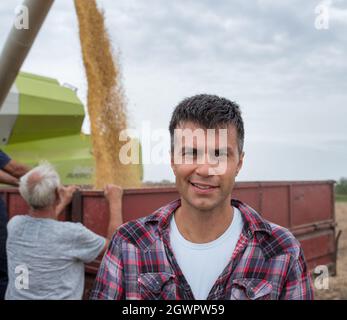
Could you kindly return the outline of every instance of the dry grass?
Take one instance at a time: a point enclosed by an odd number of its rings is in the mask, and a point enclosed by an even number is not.
[[[347,202],[336,202],[335,206],[336,218],[338,224],[337,229],[342,231],[339,242],[338,256],[337,267],[337,276],[329,278],[329,289],[325,290],[315,290],[315,296],[316,300],[326,300],[347,299]]]

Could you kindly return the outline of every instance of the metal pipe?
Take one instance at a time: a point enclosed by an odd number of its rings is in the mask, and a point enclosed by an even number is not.
[[[29,28],[17,29],[15,23],[13,26],[4,45],[0,58],[0,110],[5,99],[9,92],[26,57],[31,48],[34,41],[54,1],[55,0],[24,0],[22,7],[27,8]]]

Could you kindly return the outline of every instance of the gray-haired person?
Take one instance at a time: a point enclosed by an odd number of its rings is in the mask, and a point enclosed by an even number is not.
[[[80,223],[58,221],[59,216],[70,202],[77,187],[73,186],[64,187],[60,183],[59,175],[49,163],[43,163],[30,171],[20,179],[19,190],[21,195],[30,207],[29,214],[16,216],[11,219],[8,224],[7,254],[8,258],[8,273],[9,281],[6,293],[5,300],[22,299],[82,299],[84,284],[84,264],[92,261],[108,247],[109,241],[117,227],[122,224],[121,205],[122,189],[114,185],[106,185],[104,193],[109,204],[110,216],[107,238],[102,237],[89,230]]]

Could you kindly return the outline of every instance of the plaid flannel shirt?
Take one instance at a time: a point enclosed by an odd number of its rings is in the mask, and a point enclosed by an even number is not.
[[[90,298],[95,299],[149,299],[194,300],[192,291],[175,259],[170,243],[169,234],[170,221],[175,211],[181,204],[180,200],[175,200],[148,216],[124,224],[117,230],[101,263]],[[312,281],[306,265],[303,252],[299,242],[288,230],[265,220],[252,208],[237,200],[232,200],[231,204],[239,209],[242,214],[244,225],[242,232],[234,251],[230,253],[231,259],[212,287],[208,296],[207,300],[287,299],[300,300],[313,299],[313,292]]]

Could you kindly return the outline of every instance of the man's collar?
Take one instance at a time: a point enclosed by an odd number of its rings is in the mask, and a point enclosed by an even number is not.
[[[247,225],[253,236],[258,232],[264,232],[270,235],[271,235],[272,231],[272,229],[268,221],[267,221],[263,218],[261,216],[258,212],[251,207],[240,201],[235,199],[232,199],[231,204],[232,205],[240,210],[245,221]]]
[[[264,232],[270,235],[272,231],[270,224],[266,220],[261,217],[259,213],[249,206],[238,200],[232,198],[231,205],[239,209],[241,213],[246,225],[252,234],[252,236],[256,236],[256,232]],[[172,215],[181,205],[181,200],[177,199],[162,207],[157,210],[151,215],[145,219],[145,223],[158,223],[158,228],[160,232],[168,226],[170,219]]]
[[[148,216],[145,220],[145,223],[158,223],[158,227],[160,231],[164,229],[169,225],[170,219],[172,215],[176,210],[178,208],[181,206],[181,199],[177,199],[173,201],[162,207],[158,209],[152,214]]]

